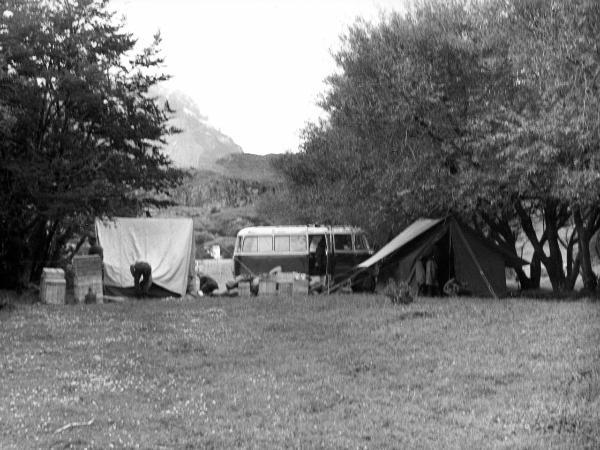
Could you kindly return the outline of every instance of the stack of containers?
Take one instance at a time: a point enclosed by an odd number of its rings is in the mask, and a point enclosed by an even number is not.
[[[259,285],[259,295],[277,295],[277,284],[275,276],[267,275],[260,278]]]
[[[74,281],[74,297],[78,303],[84,303],[86,298],[95,297],[97,303],[103,303],[102,263],[102,261],[99,255],[90,255],[86,256],[75,256],[73,259]]]

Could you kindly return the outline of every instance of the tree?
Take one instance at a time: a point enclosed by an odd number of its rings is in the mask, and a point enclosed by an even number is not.
[[[0,213],[0,249],[6,259],[7,238],[22,235],[32,255],[31,272],[38,277],[44,265],[55,263],[65,243],[75,231],[94,217],[134,211],[142,203],[164,203],[168,190],[178,183],[181,173],[171,167],[171,162],[161,151],[165,135],[175,131],[167,126],[169,112],[147,93],[150,87],[169,77],[160,71],[162,60],[159,53],[160,35],[155,36],[153,45],[134,55],[135,39],[122,29],[123,24],[116,22],[106,0],[55,0],[44,2],[29,0],[6,0],[0,24],[0,57],[3,62],[0,75],[0,134],[0,174],[2,209]]]
[[[524,1],[496,2],[486,16],[499,18],[493,28],[501,39],[508,43],[509,57],[516,82],[529,94],[522,104],[504,105],[504,109],[511,113],[501,134],[491,132],[485,141],[487,154],[484,159],[500,159],[509,184],[516,187],[510,196],[524,231],[535,249],[535,254],[547,268],[549,276],[555,290],[571,290],[580,271],[586,288],[592,292],[596,285],[596,278],[592,271],[589,248],[589,240],[599,226],[597,205],[600,194],[598,163],[598,89],[599,57],[596,50],[599,33],[600,6],[596,2],[580,1],[569,2],[541,1]],[[538,216],[545,227],[540,237],[535,233],[532,219]],[[567,260],[565,272],[560,246],[565,248]],[[565,240],[559,237],[561,228],[565,229]],[[494,156],[489,153],[490,148],[498,151]]]
[[[310,178],[311,189],[330,191],[354,204],[360,199],[364,199],[362,208],[363,222],[371,231],[389,229],[394,232],[418,215],[443,215],[465,202],[458,196],[467,190],[459,190],[458,180],[468,173],[466,169],[477,162],[469,159],[473,153],[469,147],[482,131],[478,119],[489,111],[498,97],[508,91],[507,69],[499,62],[490,66],[485,58],[487,54],[502,52],[498,42],[486,42],[479,37],[479,25],[469,13],[465,4],[457,2],[443,5],[424,5],[407,17],[393,13],[376,26],[358,21],[342,39],[342,49],[334,55],[340,71],[328,79],[329,90],[320,104],[328,114],[328,120],[307,130],[301,154],[287,156],[284,160],[290,167],[283,169],[298,193]],[[382,241],[389,233],[379,231],[379,237]],[[335,205],[327,205],[326,210],[336,210]],[[308,170],[310,177],[299,178]]]
[[[328,114],[326,121],[308,129],[301,153],[287,156],[279,163],[297,196],[310,192],[312,197],[325,202],[324,211],[352,219],[330,199],[344,199],[341,203],[363,197],[364,215],[380,222],[369,229],[390,227],[391,223],[403,223],[420,215],[439,215],[451,211],[472,222],[501,246],[517,255],[517,239],[524,234],[534,248],[530,278],[516,266],[522,287],[539,287],[540,265],[545,266],[555,291],[571,290],[581,269],[586,287],[593,288],[595,281],[589,259],[589,239],[600,223],[596,205],[599,195],[597,73],[598,5],[584,0],[573,2],[499,0],[479,3],[463,1],[419,4],[409,15],[391,14],[376,25],[357,22],[343,39],[343,48],[334,55],[340,71],[329,78],[329,89],[320,105]],[[565,270],[561,247],[566,248],[567,262]]]

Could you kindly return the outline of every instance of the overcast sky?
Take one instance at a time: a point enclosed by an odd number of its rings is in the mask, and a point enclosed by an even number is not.
[[[375,22],[382,11],[402,10],[405,0],[151,0],[113,0],[112,8],[125,15],[128,28],[144,43],[149,43],[154,32],[160,29],[163,39],[162,49],[167,63],[166,71],[174,76],[170,86],[190,94],[211,124],[234,139],[246,153],[266,154],[297,150],[300,131],[308,121],[314,121],[320,112],[315,103],[325,88],[323,80],[336,69],[330,51],[339,47],[339,37],[358,16]]]

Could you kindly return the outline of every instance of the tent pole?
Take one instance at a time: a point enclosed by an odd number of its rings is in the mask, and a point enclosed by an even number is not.
[[[480,273],[488,289],[494,298],[494,299],[498,300],[499,298],[485,274],[474,253],[461,230],[459,226],[455,226],[456,229],[459,235],[466,247],[472,259]]]

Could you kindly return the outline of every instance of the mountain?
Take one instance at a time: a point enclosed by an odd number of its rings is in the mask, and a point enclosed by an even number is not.
[[[158,97],[161,104],[167,101],[171,109],[175,111],[174,115],[169,124],[182,130],[182,132],[168,137],[164,152],[169,155],[177,167],[184,168],[192,168],[205,167],[214,163],[218,160],[231,155],[243,154],[242,148],[231,138],[209,124],[206,116],[203,115],[194,100],[181,91],[170,90],[161,85],[153,89],[152,94]]]
[[[183,184],[173,191],[173,199],[180,205],[191,207],[203,207],[234,208],[254,205],[263,194],[270,192],[274,192],[283,181],[281,176],[272,166],[270,161],[277,156],[271,155],[234,154],[223,158],[210,165],[200,169],[189,170],[187,175],[184,179]]]

